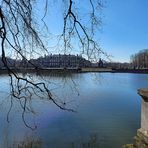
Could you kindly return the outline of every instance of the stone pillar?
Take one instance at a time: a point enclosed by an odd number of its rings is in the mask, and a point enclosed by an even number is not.
[[[148,89],[140,89],[139,88],[138,93],[142,98],[141,113],[141,129],[147,133],[148,131]]]
[[[128,144],[123,146],[123,148],[148,148],[148,89],[140,89],[139,88],[138,93],[141,97],[142,98],[141,109],[141,128],[137,130],[137,134],[134,138],[134,144]]]
[[[136,148],[148,148],[148,89],[140,89],[139,88],[138,93],[142,98],[141,107],[141,127],[139,130],[138,128],[137,135],[134,139],[135,139],[134,146]]]

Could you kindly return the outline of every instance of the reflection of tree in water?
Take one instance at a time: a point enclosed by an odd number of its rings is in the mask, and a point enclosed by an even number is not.
[[[91,134],[87,142],[85,139],[85,141],[73,142],[69,143],[67,140],[67,143],[63,144],[61,143],[56,144],[58,143],[56,143],[52,145],[53,147],[53,145],[59,147],[60,145],[60,148],[100,148],[102,143],[106,142],[105,141],[103,138],[99,138],[97,134],[93,133],[95,134]],[[43,148],[44,144],[44,140],[43,139],[30,137],[29,136],[25,138],[23,139],[25,140],[18,142],[19,141],[14,141],[12,146],[11,148]],[[49,146],[49,148],[51,147],[50,144],[50,142],[48,146],[47,144],[46,147]],[[10,145],[9,147],[10,148]]]
[[[12,148],[42,148],[42,143],[41,139],[36,139],[31,137],[27,137],[23,140],[25,141],[17,142],[15,141],[13,144]]]

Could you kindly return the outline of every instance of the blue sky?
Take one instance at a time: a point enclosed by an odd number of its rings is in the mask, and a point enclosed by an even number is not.
[[[148,48],[148,0],[103,0],[101,1],[105,1],[105,6],[102,12],[103,13],[103,17],[102,22],[103,20],[102,28],[101,32],[97,32],[97,39],[99,39],[100,45],[103,50],[114,57],[111,59],[114,61],[127,62],[130,60],[130,56],[135,53],[136,53],[141,50],[144,49]],[[60,5],[61,0],[56,0],[55,2],[56,6],[56,10],[55,7],[51,7],[46,18],[47,24],[51,33],[57,34],[62,31],[62,26],[61,25],[63,20],[61,19],[62,17],[61,13],[59,13],[63,8],[64,7]],[[80,11],[84,10],[82,9],[86,9],[87,5],[81,5],[78,7],[81,7]],[[40,6],[44,6],[40,2]],[[85,4],[82,2],[86,0],[84,0],[80,3]],[[48,41],[51,42],[50,38]]]
[[[103,21],[103,30],[101,34],[100,35],[100,39],[101,47],[107,52],[112,55],[113,55],[113,60],[116,61],[120,61],[122,62],[129,61],[130,55],[135,53],[142,49],[144,49],[148,48],[148,0],[106,0],[106,6],[103,11],[104,16]]]

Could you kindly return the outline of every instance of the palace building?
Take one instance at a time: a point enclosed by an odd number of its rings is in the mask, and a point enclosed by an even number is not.
[[[41,57],[40,57],[37,59],[31,59],[30,62],[37,66],[41,67],[42,68],[55,67],[56,69],[56,67],[59,68],[68,68],[89,67],[91,66],[91,62],[87,60],[81,56],[78,55],[74,56],[76,55],[57,54],[53,54],[52,56],[52,54],[47,56]]]

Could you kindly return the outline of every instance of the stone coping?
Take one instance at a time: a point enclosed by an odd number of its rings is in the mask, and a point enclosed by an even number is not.
[[[141,88],[143,89],[138,89],[138,93],[144,100],[144,101],[148,102],[148,88]]]

